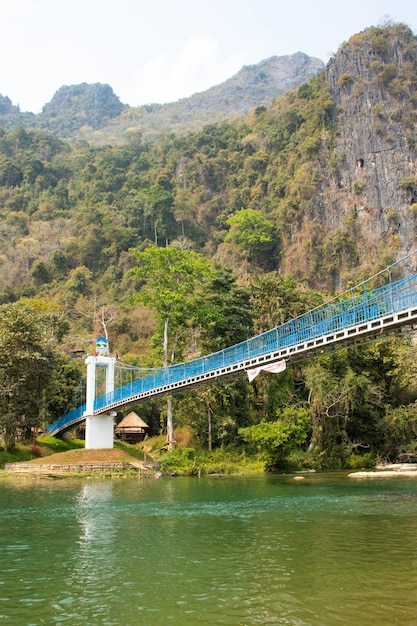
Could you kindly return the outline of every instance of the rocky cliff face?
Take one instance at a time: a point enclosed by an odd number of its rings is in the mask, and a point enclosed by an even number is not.
[[[416,164],[417,40],[404,24],[384,29],[373,28],[353,37],[328,63],[325,75],[335,107],[333,120],[337,130],[334,148],[328,153],[329,161],[322,164],[322,173],[327,167],[331,176],[325,177],[330,184],[321,192],[315,214],[334,228],[343,226],[350,217],[355,223],[357,238],[367,243],[368,250],[394,245],[398,259],[416,248],[417,171]]]

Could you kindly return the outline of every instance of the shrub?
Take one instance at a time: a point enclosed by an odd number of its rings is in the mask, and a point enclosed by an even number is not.
[[[36,445],[32,445],[31,447],[31,451],[32,455],[36,458],[38,458],[42,457],[42,451],[40,447]]]
[[[387,87],[391,81],[396,78],[397,74],[397,66],[394,64],[386,64],[381,67],[378,73],[378,75],[382,83]]]
[[[373,106],[372,110],[373,114],[377,117],[383,117],[384,113],[384,108],[382,104],[377,104]]]
[[[360,195],[363,191],[365,187],[365,185],[364,181],[359,180],[355,180],[352,184],[352,190],[355,195]]]
[[[191,476],[212,475],[216,474],[229,475],[233,474],[239,475],[262,474],[265,470],[265,466],[264,462],[258,455],[248,456],[243,452],[236,450],[232,447],[220,447],[211,452],[205,451],[198,451],[188,448],[182,451],[178,448],[166,453],[159,459],[160,465],[164,473],[185,476]]]
[[[341,74],[341,75],[338,80],[338,85],[343,86],[345,86],[353,83],[353,79],[354,80],[351,74],[346,72],[346,73]]]
[[[399,184],[400,188],[408,190],[408,189],[412,189],[417,186],[417,180],[415,176],[413,175],[407,175],[409,176],[404,176],[401,180]]]
[[[353,453],[347,457],[346,467],[350,469],[360,469],[364,468],[366,469],[375,467],[376,459],[374,452],[368,452],[364,454],[359,454]]]
[[[288,407],[281,412],[277,421],[271,422],[262,422],[249,427],[239,428],[239,433],[246,442],[253,445],[261,452],[265,455],[265,460],[268,468],[276,467],[280,465],[292,450],[303,444],[306,439],[310,425],[308,412],[304,408],[298,409]]]
[[[387,406],[386,413],[381,425],[381,430],[384,441],[383,451],[386,458],[395,461],[402,454],[415,454],[417,450],[417,401],[413,404],[395,407]]]
[[[341,152],[337,150],[333,150],[330,155],[328,163],[329,165],[332,169],[337,170],[343,163],[345,159],[345,153]]]
[[[387,220],[392,221],[396,220],[397,218],[397,211],[395,207],[391,206],[392,207],[388,207],[385,211],[386,217]]]

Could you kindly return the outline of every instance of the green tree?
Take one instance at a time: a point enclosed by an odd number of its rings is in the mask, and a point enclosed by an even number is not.
[[[173,200],[171,193],[159,184],[154,184],[149,189],[145,188],[140,191],[137,196],[138,201],[142,204],[143,208],[144,219],[150,219],[153,232],[154,244],[158,245],[158,239],[162,236],[167,236],[168,232],[175,232],[176,228],[175,220],[171,211]]]
[[[21,170],[20,166],[10,159],[7,159],[0,163],[0,186],[11,187],[19,186],[23,179],[23,174]]]
[[[194,320],[193,325],[197,330],[202,353],[208,353],[218,351],[245,340],[253,334],[252,314],[249,289],[236,283],[236,278],[229,270],[218,266],[211,278],[203,283],[201,293],[196,297]],[[197,389],[192,398],[188,395],[181,403],[184,412],[188,417],[188,423],[194,427],[200,440],[207,443],[208,448],[231,441],[239,426],[247,423],[248,417],[247,394],[247,383],[242,379],[236,380],[220,381],[203,390]]]
[[[372,375],[365,368],[361,369],[360,364],[351,363],[352,353],[346,349],[330,355],[321,357],[307,364],[304,369],[305,382],[309,393],[309,406],[312,422],[312,435],[310,449],[318,451],[329,450],[339,445],[342,456],[351,452],[353,447],[358,445],[369,446],[375,424],[382,410],[384,391],[383,381]],[[362,428],[357,427],[360,422]]]
[[[79,266],[71,271],[67,283],[67,288],[73,293],[77,295],[85,295],[89,293],[91,289],[91,285],[92,273],[87,267],[83,266]]]
[[[51,282],[51,274],[45,262],[41,261],[36,261],[33,265],[31,272],[31,277],[34,283],[38,287],[43,284]]]
[[[274,271],[251,277],[250,291],[255,330],[256,333],[262,333],[299,316],[323,302],[321,296],[317,293],[307,289],[302,282],[297,282],[292,276],[284,276]],[[278,376],[265,375],[257,377],[250,385],[251,416],[254,421],[266,415],[271,419],[285,406],[301,406],[306,400],[305,387],[301,378],[300,367],[290,365],[286,371]]]
[[[253,333],[252,312],[249,289],[236,283],[236,278],[230,270],[218,266],[211,278],[203,284],[201,291],[196,300],[195,324],[199,329],[203,352],[214,352],[226,348],[249,338]]]
[[[385,415],[380,425],[382,437],[381,455],[384,460],[393,461],[415,461],[417,454],[417,402],[404,406],[395,407],[389,406],[386,407]]]
[[[322,303],[322,297],[317,293],[307,289],[290,276],[284,276],[275,271],[264,274],[254,276],[251,281],[251,300],[253,308],[256,332],[260,333],[265,332],[289,320],[299,316]]]
[[[275,421],[269,422],[264,421],[258,424],[239,429],[239,433],[244,441],[253,445],[264,455],[267,467],[271,469],[280,465],[291,450],[303,444],[306,440],[309,428],[309,416],[307,410],[303,408],[298,409],[292,408],[287,408],[282,411],[279,419]]]
[[[67,412],[70,405],[77,391],[80,387],[80,381],[85,378],[84,362],[79,359],[72,359],[62,354],[57,354],[54,359],[50,378],[45,393],[45,399],[46,417],[48,422],[53,422]],[[85,385],[84,379],[81,385]]]
[[[233,241],[240,247],[248,253],[250,259],[254,258],[259,259],[266,253],[271,252],[273,248],[277,243],[277,238],[274,224],[258,210],[243,208],[227,219],[227,223],[230,227],[230,230],[226,237],[226,241]]]
[[[42,411],[44,407],[45,393],[52,372],[54,359],[52,345],[54,340],[50,317],[36,314],[32,308],[19,304],[13,304],[0,307],[0,352],[2,356],[0,363],[0,430],[6,450],[13,447],[18,430],[25,431],[38,424],[42,418]]]
[[[195,252],[174,248],[160,248],[154,245],[142,251],[132,249],[138,265],[130,270],[127,274],[134,276],[138,282],[139,291],[133,297],[134,301],[142,303],[155,311],[157,319],[157,337],[162,337],[162,359],[164,368],[173,363],[181,352],[184,331],[194,314],[196,292],[203,280],[212,274],[211,263],[205,257]],[[174,434],[172,414],[172,402],[168,397],[167,410],[167,435],[170,448],[174,439]]]

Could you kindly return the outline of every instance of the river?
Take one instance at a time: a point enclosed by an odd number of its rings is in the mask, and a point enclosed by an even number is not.
[[[417,625],[417,478],[358,480],[342,474],[313,474],[300,481],[289,476],[141,479],[137,478],[40,480],[21,478],[0,480],[0,625],[16,626],[67,625],[73,626],[260,625],[329,626],[406,626]]]

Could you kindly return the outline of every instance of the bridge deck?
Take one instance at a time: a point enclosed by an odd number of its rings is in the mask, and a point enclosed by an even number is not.
[[[417,319],[417,274],[382,287],[344,299],[334,301],[262,334],[219,352],[153,372],[96,399],[94,406],[94,415],[114,410],[122,406],[139,402],[151,397],[180,390],[255,367],[284,359],[291,362],[334,348],[394,330],[402,326],[413,324]],[[52,435],[68,428],[84,419],[85,404],[59,419],[48,427],[47,432]]]

